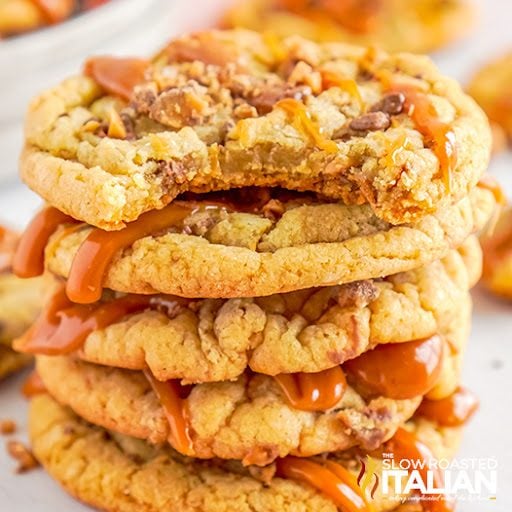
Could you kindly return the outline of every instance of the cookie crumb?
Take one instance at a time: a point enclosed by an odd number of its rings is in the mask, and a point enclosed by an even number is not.
[[[39,466],[38,462],[30,450],[22,443],[18,441],[13,440],[7,442],[6,445],[7,451],[10,456],[18,462],[18,466],[16,467],[15,472],[19,474],[24,473],[33,469]]]
[[[7,435],[12,434],[17,431],[17,426],[15,422],[13,420],[9,419],[4,419],[6,420],[0,420],[0,434],[3,435]]]

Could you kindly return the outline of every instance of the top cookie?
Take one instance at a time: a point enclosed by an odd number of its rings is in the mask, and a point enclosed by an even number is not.
[[[29,109],[26,127],[26,145],[21,162],[21,174],[26,183],[47,201],[73,217],[112,231],[137,218],[145,211],[163,207],[184,191],[203,192],[250,186],[278,186],[289,189],[314,192],[350,204],[370,204],[378,217],[394,225],[414,221],[467,195],[487,166],[491,142],[488,124],[483,113],[455,82],[442,76],[428,58],[404,54],[391,55],[344,44],[316,44],[297,37],[281,40],[241,30],[204,32],[173,41],[150,63],[142,60],[99,58],[88,62],[85,74],[68,80],[37,98]]]
[[[464,35],[473,26],[474,8],[467,0],[424,0],[420,1],[400,0],[351,0],[347,1],[327,0],[250,0],[237,2],[224,18],[223,24],[228,27],[242,27],[262,31],[269,31],[284,36],[298,34],[316,41],[344,41],[360,44],[374,44],[391,51],[408,51],[422,53],[439,48]]]

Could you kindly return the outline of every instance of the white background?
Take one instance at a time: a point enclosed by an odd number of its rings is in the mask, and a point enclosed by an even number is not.
[[[498,492],[496,501],[473,503],[460,503],[457,510],[463,512],[512,512],[512,498],[510,487],[512,480],[512,346],[512,304],[499,301],[478,290],[475,294],[474,326],[465,363],[464,382],[481,397],[481,410],[468,427],[460,456],[472,457],[496,457],[499,462]],[[465,40],[434,56],[443,71],[466,83],[472,72],[490,57],[512,49],[512,3],[507,0],[474,0],[480,7],[477,29]],[[0,444],[0,510],[12,512],[76,512],[89,510],[66,496],[41,469],[21,476],[12,475],[14,464]],[[16,227],[22,227],[39,204],[38,199],[19,185],[13,184],[0,187],[0,221],[7,222]],[[218,3],[213,0],[175,1],[178,7],[169,35],[186,30],[192,25],[196,28],[210,19]],[[0,383],[0,418],[15,418],[22,430],[15,437],[25,438],[26,404],[18,392],[22,376]],[[512,199],[512,152],[496,157],[491,166],[491,172],[496,175]]]

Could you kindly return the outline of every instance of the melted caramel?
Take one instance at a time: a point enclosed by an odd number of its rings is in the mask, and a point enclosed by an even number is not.
[[[496,179],[492,176],[488,174],[484,174],[479,180],[477,186],[482,189],[489,190],[493,195],[496,201],[499,205],[504,206],[507,204],[507,199],[505,194],[503,190]]]
[[[383,445],[380,453],[393,454],[393,461],[397,464],[402,460],[410,460],[413,468],[417,469],[426,485],[428,480],[427,476],[428,464],[420,465],[415,461],[426,461],[435,460],[435,457],[431,450],[425,444],[418,440],[414,434],[400,427],[393,437]],[[453,512],[453,505],[441,495],[429,495],[429,497],[435,497],[435,500],[426,500],[422,501],[423,510],[431,512]],[[437,488],[443,488],[443,476],[442,471],[438,468],[432,468],[433,474],[433,485]]]
[[[337,87],[349,93],[352,97],[356,99],[361,109],[364,109],[364,102],[360,93],[359,88],[356,81],[352,79],[345,78],[337,74],[327,70],[321,70],[322,82],[322,87],[324,90],[328,89],[332,87]]]
[[[129,224],[123,229],[113,232],[104,231],[97,228],[93,229],[82,244],[76,254],[71,267],[66,287],[69,299],[75,303],[88,304],[96,302],[101,298],[105,273],[115,254],[122,249],[130,246],[139,239],[181,223],[192,212],[192,207],[183,203],[175,202],[161,210],[153,210],[142,215],[135,221]]]
[[[361,490],[357,484],[356,478],[342,466],[332,461],[317,462],[310,459],[289,456],[276,461],[276,473],[278,477],[286,478],[310,485],[321,493],[333,500],[337,507],[344,512],[370,512],[371,508],[368,506]]]
[[[144,371],[146,377],[150,383],[161,404],[164,409],[170,428],[169,442],[176,450],[184,455],[193,456],[194,454],[193,442],[191,438],[191,431],[187,417],[187,410],[185,396],[188,390],[187,387],[181,386],[178,380],[171,380],[164,382],[159,381],[148,371]]]
[[[23,234],[21,238],[13,260],[13,271],[18,277],[27,278],[39,276],[44,272],[44,250],[51,236],[61,224],[74,223],[79,222],[67,215],[52,207],[49,207],[42,210],[33,219]]]
[[[365,394],[384,396],[397,400],[406,399],[425,394],[434,386],[440,374],[442,365],[443,343],[439,336],[434,336],[426,339],[402,343],[382,344],[350,361],[345,362],[343,366],[350,380],[354,381],[354,385]]]
[[[149,62],[145,59],[112,57],[105,56],[101,57],[94,57],[87,60],[84,67],[84,74],[90,77],[102,87],[107,93],[119,96],[126,99],[129,99],[135,86],[143,82],[145,73],[149,66]]]
[[[317,373],[307,373],[281,374],[274,377],[284,393],[291,406],[297,409],[308,411],[324,411],[330,409],[339,403],[347,387],[345,376],[341,368],[339,366]]]
[[[433,105],[428,97],[424,92],[418,91],[416,87],[408,85],[394,85],[391,92],[399,92],[405,95],[405,109],[415,124],[417,129],[422,135],[428,139],[434,153],[438,159],[441,173],[446,188],[450,191],[451,185],[451,175],[457,164],[457,144],[455,134],[449,124],[440,121]]]
[[[65,355],[80,349],[87,338],[93,331],[103,329],[129,315],[151,308],[160,308],[167,299],[160,296],[128,295],[108,302],[101,302],[91,305],[81,305],[70,302],[63,287],[60,287],[47,302],[43,311],[38,319],[30,329],[14,343],[17,350],[28,353],[48,355]]]
[[[28,399],[40,394],[47,392],[43,382],[36,370],[33,370],[26,379],[23,384],[21,390],[23,395]]]
[[[284,110],[291,120],[295,128],[301,133],[317,147],[331,153],[335,153],[338,151],[338,147],[335,142],[325,138],[322,134],[319,126],[311,118],[305,107],[301,102],[291,98],[285,98],[285,99],[278,101],[274,107]]]
[[[477,410],[479,406],[478,398],[466,388],[459,387],[453,394],[440,400],[431,400],[424,398],[415,414],[435,422],[442,426],[451,427],[455,427],[463,425],[470,419]]]

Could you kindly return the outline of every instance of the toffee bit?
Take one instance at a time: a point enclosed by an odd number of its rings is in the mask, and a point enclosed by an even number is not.
[[[9,455],[18,462],[15,472],[19,474],[24,473],[33,469],[39,466],[38,462],[30,450],[22,443],[18,441],[13,440],[6,443],[6,448]]]
[[[9,435],[15,433],[17,429],[17,425],[14,421],[10,419],[5,419],[7,420],[0,420],[0,434],[5,435]]]
[[[108,129],[107,133],[108,137],[112,138],[121,139],[126,139],[127,134],[126,129],[122,120],[118,112],[113,108],[110,113]]]

